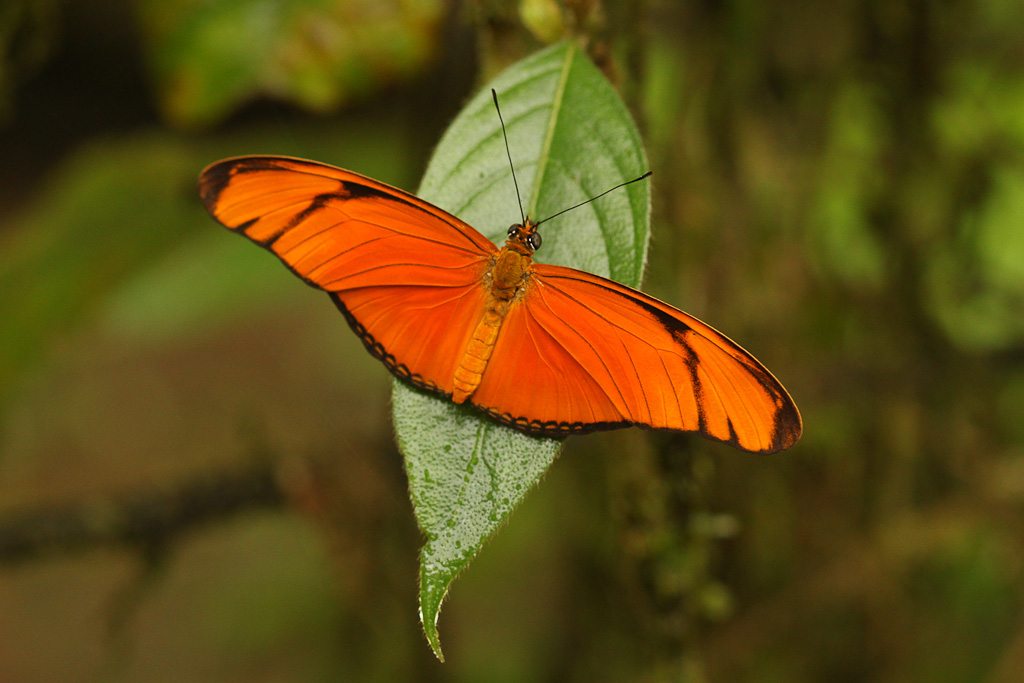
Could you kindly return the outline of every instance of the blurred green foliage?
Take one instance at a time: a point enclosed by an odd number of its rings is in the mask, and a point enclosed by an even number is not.
[[[0,267],[0,285],[6,294],[5,312],[19,324],[5,325],[0,335],[0,375],[11,379],[42,350],[41,343],[55,332],[81,319],[126,278],[144,268],[176,242],[194,232],[202,215],[183,194],[183,179],[190,177],[198,159],[178,146],[137,138],[84,147],[61,169],[46,179],[49,186],[40,189],[42,199],[28,209],[27,217],[14,223],[5,240],[5,257]],[[139,229],[139,215],[146,216],[145,229]]]
[[[150,0],[139,3],[140,22],[161,105],[168,119],[180,126],[202,126],[217,122],[248,101],[266,95],[286,99],[312,111],[327,112],[337,110],[341,104],[416,72],[429,62],[436,48],[437,26],[444,8],[439,0],[233,0],[220,2]]]
[[[442,20],[436,5],[292,1],[138,3],[132,15],[120,2],[25,4],[2,4],[0,90],[8,116],[0,135],[0,383],[0,511],[143,487],[269,450],[282,458],[299,514],[236,520],[179,547],[137,597],[119,629],[109,624],[126,588],[139,585],[134,558],[110,552],[4,570],[0,577],[1,669],[17,680],[74,680],[108,670],[127,679],[318,680],[345,676],[360,680],[1018,681],[1024,676],[1024,51],[1024,6],[1007,0],[678,3],[561,3],[557,22],[548,3],[525,3],[526,25],[547,38],[561,27],[581,38],[642,121],[654,175],[654,233],[646,289],[723,329],[776,371],[803,410],[807,434],[794,450],[762,459],[687,437],[630,431],[569,440],[564,456],[457,584],[444,616],[448,665],[435,664],[414,615],[417,535],[387,417],[387,381],[327,302],[202,215],[194,177],[210,160],[241,153],[286,153],[335,163],[411,189],[446,121],[472,91],[466,66],[508,63],[537,47],[514,19],[520,3],[467,2]],[[111,64],[139,72],[127,80]]]

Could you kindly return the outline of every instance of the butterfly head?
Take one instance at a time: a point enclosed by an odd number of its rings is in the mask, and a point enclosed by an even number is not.
[[[541,236],[537,229],[537,223],[527,218],[523,224],[514,224],[508,229],[506,246],[516,251],[525,255],[530,255],[541,247],[542,240]]]

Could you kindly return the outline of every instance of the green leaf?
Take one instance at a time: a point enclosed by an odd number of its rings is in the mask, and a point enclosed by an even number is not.
[[[495,79],[465,107],[441,140],[424,177],[419,195],[469,222],[494,241],[503,241],[508,226],[521,220],[499,120],[492,101],[491,87],[497,91],[525,211],[539,220],[595,196],[617,184],[635,178],[648,169],[642,142],[627,110],[610,84],[573,44],[559,44],[518,63]],[[560,449],[562,441],[533,437],[500,425],[470,409],[417,391],[397,379],[394,384],[394,417],[398,442],[405,459],[415,514],[428,540],[421,554],[420,613],[425,634],[436,655],[443,661],[436,625],[440,605],[452,581],[546,471]],[[645,261],[649,231],[650,184],[639,182],[546,223],[543,246],[537,253],[536,260],[576,267],[638,287]]]

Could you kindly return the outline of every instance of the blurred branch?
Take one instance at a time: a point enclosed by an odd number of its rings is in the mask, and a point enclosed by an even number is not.
[[[188,480],[168,489],[129,494],[73,504],[42,506],[35,509],[0,514],[0,566],[83,552],[102,547],[128,547],[153,559],[186,535],[200,527],[249,510],[280,508],[286,499],[272,462],[258,462]]]

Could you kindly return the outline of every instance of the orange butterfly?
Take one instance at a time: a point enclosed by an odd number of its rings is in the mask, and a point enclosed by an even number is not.
[[[627,286],[580,270],[532,262],[532,255],[542,240],[531,220],[509,227],[507,243],[500,248],[462,220],[404,191],[351,172],[315,162],[285,157],[251,156],[224,160],[206,167],[199,180],[204,205],[216,220],[274,253],[308,285],[327,291],[363,343],[392,373],[419,388],[469,404],[502,423],[533,434],[557,437],[630,426],[695,432],[747,451],[770,453],[791,447],[803,431],[799,411],[784,388],[761,363],[726,337],[687,314]]]

